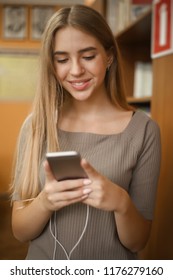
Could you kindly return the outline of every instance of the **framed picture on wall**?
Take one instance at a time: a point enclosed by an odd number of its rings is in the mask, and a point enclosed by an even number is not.
[[[36,40],[40,40],[44,30],[46,24],[49,19],[53,14],[55,11],[56,10],[52,7],[43,6],[39,7],[32,7],[31,12],[31,21],[30,19],[31,25],[31,39]]]
[[[3,38],[6,39],[21,40],[26,38],[27,34],[27,11],[26,7],[22,6],[12,5],[7,6],[3,7]]]

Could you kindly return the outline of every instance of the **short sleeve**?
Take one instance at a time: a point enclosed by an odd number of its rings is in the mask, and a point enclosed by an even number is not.
[[[135,167],[133,171],[132,181],[131,181],[129,193],[134,203],[138,210],[142,213],[145,218],[149,219],[153,219],[153,215],[154,211],[158,180],[159,179],[161,156],[161,143],[160,130],[158,126],[154,121],[150,119],[147,123],[145,129],[144,138],[142,148]]]

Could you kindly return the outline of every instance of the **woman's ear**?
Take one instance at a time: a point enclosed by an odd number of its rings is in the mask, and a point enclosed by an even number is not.
[[[112,53],[112,52],[111,48],[108,52],[107,57],[108,55],[107,62],[107,68],[109,69],[113,61],[114,57]]]

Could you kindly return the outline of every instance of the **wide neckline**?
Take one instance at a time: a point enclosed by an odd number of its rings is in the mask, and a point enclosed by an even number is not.
[[[99,137],[106,137],[117,136],[125,134],[133,125],[137,116],[137,115],[141,113],[140,111],[135,111],[126,127],[125,128],[124,130],[118,133],[105,134],[90,132],[74,131],[70,131],[64,130],[60,128],[58,128],[58,131],[61,133],[74,135],[78,136],[76,135],[84,135]]]

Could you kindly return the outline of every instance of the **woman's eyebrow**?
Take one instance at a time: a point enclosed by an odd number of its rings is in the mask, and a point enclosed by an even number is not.
[[[95,51],[97,49],[94,47],[88,47],[83,49],[82,49],[77,52],[82,53],[90,51],[94,51],[93,50]]]
[[[54,53],[54,57],[56,55],[64,55],[69,54],[67,52],[63,51],[55,51]]]
[[[97,49],[94,47],[86,47],[86,48],[79,50],[78,53],[82,53],[90,51],[94,51]],[[55,51],[54,53],[54,57],[56,55],[67,55],[68,53],[69,52],[61,51]]]

